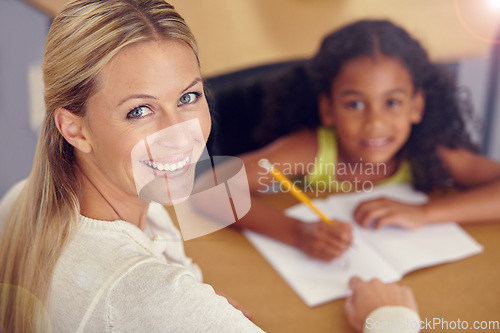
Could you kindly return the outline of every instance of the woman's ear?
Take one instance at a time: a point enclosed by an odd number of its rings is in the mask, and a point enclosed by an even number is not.
[[[410,117],[411,117],[411,120],[412,124],[419,124],[422,120],[425,108],[425,94],[422,89],[419,89],[415,94],[413,98],[413,104]]]
[[[335,125],[335,120],[334,116],[333,107],[334,107],[332,99],[328,96],[324,94],[320,94],[318,98],[318,105],[320,117],[323,126],[328,127]]]
[[[65,138],[67,142],[77,149],[85,153],[90,153],[92,150],[92,146],[83,132],[83,118],[72,113],[66,109],[62,108],[58,108],[55,112],[54,118],[56,126],[61,134]]]

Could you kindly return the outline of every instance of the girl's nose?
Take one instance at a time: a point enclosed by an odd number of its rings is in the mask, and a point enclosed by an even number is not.
[[[384,126],[385,124],[385,120],[384,113],[378,110],[371,110],[367,113],[365,123],[365,129],[368,130],[372,130],[377,129]]]

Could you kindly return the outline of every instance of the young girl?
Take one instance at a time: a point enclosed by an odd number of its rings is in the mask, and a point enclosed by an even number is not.
[[[496,201],[500,195],[500,164],[478,154],[466,131],[462,114],[468,104],[460,101],[454,82],[437,66],[431,63],[425,50],[404,30],[387,21],[359,21],[335,32],[325,38],[318,53],[313,57],[308,65],[294,70],[272,86],[277,87],[269,92],[271,110],[267,123],[261,124],[260,133],[285,133],[294,123],[309,127],[284,136],[259,150],[242,156],[248,173],[250,187],[253,194],[251,211],[236,225],[263,233],[299,248],[313,257],[328,260],[340,255],[351,243],[351,231],[348,225],[339,223],[332,227],[323,223],[305,224],[285,216],[264,204],[257,195],[271,186],[272,178],[264,173],[257,161],[265,157],[289,177],[301,178],[307,189],[314,185],[323,190],[338,191],[363,190],[362,184],[378,184],[390,182],[411,182],[416,189],[426,191],[453,186],[464,190],[435,199],[423,205],[409,205],[386,199],[378,199],[362,203],[355,211],[354,220],[364,227],[394,225],[413,229],[427,223],[450,221],[464,222],[491,219],[500,216]],[[298,102],[295,97],[301,87],[303,94]]]

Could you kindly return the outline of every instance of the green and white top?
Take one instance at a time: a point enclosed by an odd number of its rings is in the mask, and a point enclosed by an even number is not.
[[[319,127],[317,131],[318,143],[318,151],[315,160],[315,164],[310,173],[306,176],[305,183],[314,185],[319,183],[330,184],[333,182],[337,182],[337,175],[345,170],[339,170],[337,161],[338,155],[338,145],[336,132],[334,128]],[[392,183],[412,183],[413,179],[410,165],[407,160],[403,160],[394,174],[374,184],[377,185]],[[339,190],[341,191],[346,190],[341,187],[348,187],[353,188],[346,182],[339,182]],[[330,188],[334,188],[332,185]]]

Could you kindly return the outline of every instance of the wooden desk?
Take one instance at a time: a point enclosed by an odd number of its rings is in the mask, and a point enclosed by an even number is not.
[[[236,300],[242,307],[251,312],[253,321],[263,329],[269,332],[322,332],[353,332],[344,316],[343,300],[334,301],[312,308],[307,307],[288,285],[241,233],[231,228],[226,228],[217,232],[185,243],[186,253],[198,263],[203,272],[205,282],[213,286],[216,291]],[[406,275],[400,282],[412,288],[415,293],[420,310],[420,314],[423,319],[443,318],[448,321],[468,321],[471,326],[474,321],[500,321],[500,219],[496,224],[492,223],[464,227],[468,233],[484,246],[484,253],[460,261],[419,270]],[[291,196],[279,194],[270,198],[270,203],[278,208],[283,209],[296,203]],[[449,329],[435,332],[452,332],[457,331]],[[500,330],[482,330],[482,332],[497,332]],[[471,332],[475,330],[461,330]]]

